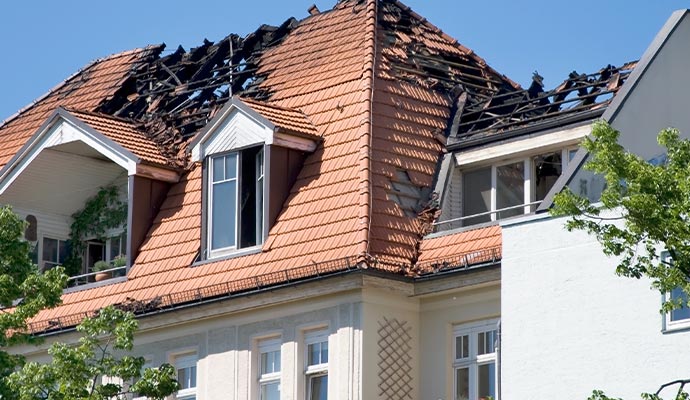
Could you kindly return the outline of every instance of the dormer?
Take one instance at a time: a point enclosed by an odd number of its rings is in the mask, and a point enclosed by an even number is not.
[[[320,139],[316,129],[302,112],[251,100],[235,98],[230,100],[192,141],[189,146],[192,161],[201,163],[203,170],[202,242],[201,259],[205,260],[260,251],[270,228],[276,219],[302,166],[306,154],[314,152]]]
[[[580,141],[591,132],[591,122],[602,116],[615,95],[625,83],[636,63],[629,63],[620,67],[608,66],[593,74],[579,74],[573,71],[566,80],[553,90],[545,91],[542,85],[543,78],[536,73],[529,89],[510,92],[497,92],[491,97],[465,92],[459,93],[447,139],[446,153],[435,189],[441,196],[442,213],[436,225],[436,231],[495,223],[500,220],[536,212],[540,205],[548,196],[557,180],[572,163],[577,152]]]
[[[93,268],[98,261],[110,263],[123,256],[126,265],[117,271],[121,276],[132,263],[170,183],[180,180],[178,170],[167,161],[156,145],[141,132],[131,122],[99,114],[74,111],[58,108],[0,171],[0,203],[12,205],[14,210],[29,223],[26,238],[34,247],[36,265],[43,269],[63,264],[75,248],[80,248],[81,265],[70,264],[71,284],[94,282]],[[104,190],[116,193],[116,201],[126,207],[126,220],[119,226],[109,228],[102,237],[84,237],[78,246],[74,246],[71,229],[74,214],[82,211],[87,203]]]

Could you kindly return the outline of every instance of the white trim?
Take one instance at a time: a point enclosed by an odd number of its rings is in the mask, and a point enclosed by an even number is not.
[[[496,348],[492,353],[479,354],[478,337],[480,333],[491,331],[496,331],[496,336],[498,333],[498,318],[466,324],[458,325],[453,328],[452,335],[452,363],[451,363],[453,379],[452,396],[456,396],[458,387],[457,374],[458,369],[468,369],[468,383],[469,399],[478,399],[479,369],[480,366],[494,363],[494,385],[495,395],[498,395],[498,361]],[[462,336],[468,336],[468,357],[460,359],[456,358],[457,352],[456,346],[457,342],[456,338]]]
[[[137,165],[140,160],[133,154],[108,138],[84,124],[78,124],[72,118],[68,118],[69,113],[60,109],[49,121],[47,125],[36,133],[4,168],[0,172],[0,194],[4,193],[7,189],[44,149],[76,141],[81,141],[127,171],[128,175],[135,175],[137,171]]]
[[[566,146],[572,146],[576,145],[586,136],[591,132],[591,124],[586,124],[579,126],[560,130],[555,132],[525,137],[509,142],[476,148],[466,151],[458,151],[454,153],[455,162],[457,166],[466,166],[479,163],[494,163],[507,158],[513,159],[530,154],[541,153],[558,150]]]

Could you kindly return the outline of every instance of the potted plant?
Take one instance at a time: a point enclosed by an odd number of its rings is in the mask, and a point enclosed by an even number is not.
[[[96,272],[94,277],[97,282],[108,279],[112,278],[112,271],[106,271],[112,268],[111,264],[102,260],[95,263],[92,268],[92,272]]]
[[[124,276],[126,270],[121,267],[125,267],[127,263],[127,258],[123,255],[118,255],[118,256],[114,258],[111,262],[112,266],[112,268],[121,268],[115,271],[114,270],[114,275],[117,276]]]

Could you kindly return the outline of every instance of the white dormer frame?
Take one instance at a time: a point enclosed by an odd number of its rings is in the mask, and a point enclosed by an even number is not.
[[[143,164],[141,159],[119,144],[100,133],[62,108],[58,108],[5,166],[0,172],[0,195],[2,195],[17,178],[43,150],[49,148],[63,144],[79,141],[84,143],[127,171],[128,176],[136,175],[171,182],[176,182],[180,179],[176,172],[166,169]]]
[[[226,104],[196,137],[192,139],[188,147],[192,162],[203,163],[203,175],[202,248],[202,259],[213,259],[223,257],[241,255],[250,252],[260,251],[261,245],[265,242],[269,229],[267,217],[269,212],[270,182],[271,148],[275,146],[306,152],[314,152],[318,141],[312,137],[283,129],[272,122],[236,97],[229,100]],[[213,159],[234,154],[239,154],[235,158],[239,160],[246,150],[263,148],[260,153],[263,161],[263,174],[261,182],[263,191],[263,204],[256,204],[256,213],[261,215],[261,220],[254,221],[260,234],[256,244],[245,247],[241,246],[240,224],[248,222],[239,222],[241,210],[237,207],[239,195],[235,196],[235,234],[234,243],[224,247],[213,247],[213,227],[214,209],[212,193],[214,182],[212,176],[213,169],[212,165]],[[240,179],[236,176],[228,180],[235,180],[239,185]],[[240,174],[239,161],[237,163],[236,174]]]
[[[232,97],[221,110],[189,144],[192,162],[201,162],[208,156],[237,150],[253,146],[264,145],[274,145],[312,153],[316,149],[317,141],[284,131],[279,127],[241,101],[238,97]]]

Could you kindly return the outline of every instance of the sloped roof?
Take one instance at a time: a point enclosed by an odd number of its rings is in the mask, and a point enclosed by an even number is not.
[[[145,133],[139,130],[136,124],[130,121],[98,113],[80,111],[66,108],[72,115],[122,146],[144,161],[153,164],[163,166],[170,166],[169,160],[165,158],[158,147],[155,142],[146,137]]]
[[[313,139],[319,139],[319,133],[317,129],[303,112],[289,108],[281,107],[264,102],[251,99],[252,98],[246,98],[241,100],[257,112],[263,116],[280,129]]]
[[[395,0],[340,1],[333,9],[275,29],[263,27],[250,37],[280,38],[276,41],[239,39],[228,36],[240,48],[259,48],[253,52],[240,53],[256,70],[240,84],[242,100],[275,124],[319,135],[323,139],[313,154],[309,154],[260,253],[195,264],[201,245],[202,178],[200,165],[189,164],[179,183],[172,185],[125,281],[63,295],[64,305],[41,313],[35,320],[35,330],[76,323],[82,315],[106,305],[134,300],[167,306],[190,301],[186,293],[211,297],[247,289],[242,282],[293,280],[327,272],[349,270],[360,263],[396,274],[410,274],[430,230],[428,219],[438,208],[429,194],[442,146],[435,138],[446,129],[454,101],[449,93],[462,89],[478,93],[517,89],[517,85],[489,68],[484,61]],[[209,92],[193,77],[217,68],[233,71],[227,56],[220,54],[223,46],[206,43],[188,54],[183,52],[142,63],[131,59],[122,86],[77,109],[115,115],[132,115],[167,157],[181,154],[200,120],[206,121],[229,97],[221,88],[235,84],[224,76],[203,77]],[[501,240],[492,229],[475,233],[493,238],[482,243],[492,248]],[[174,62],[201,59],[191,73]],[[138,82],[158,78],[162,92],[148,92],[151,85]],[[449,246],[445,256],[450,260],[457,258],[460,247]],[[436,249],[434,260],[443,259],[443,250]],[[432,260],[428,250],[422,250],[423,260]],[[150,95],[150,104],[140,101]]]
[[[117,54],[95,61],[84,68],[52,89],[42,97],[16,114],[8,118],[0,127],[0,137],[2,141],[0,148],[0,167],[4,166],[56,109],[60,106],[83,110],[94,110],[105,100],[113,96],[130,73],[132,68],[158,55],[163,48],[160,46],[150,46],[145,48],[132,50]]]

